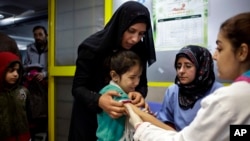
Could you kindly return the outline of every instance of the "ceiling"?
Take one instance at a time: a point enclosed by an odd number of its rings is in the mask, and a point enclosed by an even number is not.
[[[17,40],[28,40],[33,37],[32,32],[32,28],[37,25],[42,25],[46,27],[47,29],[48,15],[48,0],[1,0],[0,5],[0,32],[4,32],[5,33]],[[1,17],[2,14],[5,17]]]

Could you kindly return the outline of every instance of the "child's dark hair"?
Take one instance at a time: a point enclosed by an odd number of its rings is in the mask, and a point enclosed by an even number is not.
[[[113,55],[110,60],[110,70],[113,70],[120,76],[125,73],[132,67],[136,65],[139,65],[141,69],[143,68],[141,62],[141,61],[138,55],[132,51],[126,50],[121,50],[119,51],[114,54]]]
[[[10,69],[10,68],[14,68],[16,64],[19,64],[19,71],[18,72],[20,76],[23,72],[23,70],[22,63],[19,61],[14,61],[12,62],[11,62],[7,68]]]

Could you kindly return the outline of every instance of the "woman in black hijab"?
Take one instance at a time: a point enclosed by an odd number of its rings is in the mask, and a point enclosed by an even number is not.
[[[72,92],[74,99],[69,136],[69,141],[96,141],[96,135],[97,123],[96,114],[103,110],[109,114],[113,118],[119,118],[124,112],[123,104],[112,100],[112,96],[119,96],[119,94],[113,91],[110,91],[105,94],[101,95],[98,93],[100,89],[110,82],[107,79],[109,66],[107,62],[108,58],[115,52],[122,49],[130,50],[134,51],[138,55],[139,55],[143,63],[143,72],[141,76],[139,85],[137,87],[135,92],[129,93],[132,103],[138,106],[145,106],[144,98],[146,97],[148,89],[146,73],[147,67],[154,63],[156,61],[150,16],[148,9],[140,3],[133,1],[129,1],[120,6],[113,15],[110,20],[104,28],[104,29],[90,36],[81,43],[78,49],[78,57],[76,63],[76,72],[73,81]]]

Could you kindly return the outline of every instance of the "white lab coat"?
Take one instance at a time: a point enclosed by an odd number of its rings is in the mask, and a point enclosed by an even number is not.
[[[168,131],[157,127],[147,122],[142,123],[137,129],[134,135],[135,141],[229,141],[230,135],[230,125],[246,124],[250,125],[250,83],[243,81],[233,82],[230,86],[226,86],[218,89],[212,94],[208,96],[201,101],[201,107],[197,114],[197,115],[191,124],[179,132],[172,131]]]

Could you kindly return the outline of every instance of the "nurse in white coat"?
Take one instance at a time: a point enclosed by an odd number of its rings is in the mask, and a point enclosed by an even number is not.
[[[125,105],[128,111],[130,118],[130,122],[135,129],[134,139],[137,141],[207,141],[229,141],[230,135],[230,125],[250,125],[250,109],[249,111],[250,101],[250,12],[242,13],[230,18],[221,24],[216,43],[218,44],[215,52],[213,55],[213,59],[217,61],[218,77],[225,80],[230,80],[234,81],[230,85],[218,89],[201,101],[201,107],[193,121],[189,126],[178,132],[158,120],[154,117],[142,111],[130,104]]]

